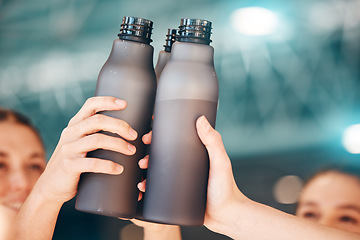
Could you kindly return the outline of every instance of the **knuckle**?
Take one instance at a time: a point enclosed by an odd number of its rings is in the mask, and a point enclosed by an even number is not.
[[[64,158],[62,162],[62,166],[61,167],[63,171],[64,171],[66,175],[71,176],[75,176],[79,174],[79,169],[75,160],[74,162],[74,159],[70,158]]]
[[[74,167],[73,161],[69,158],[64,158],[63,161],[63,168],[68,172],[73,172],[75,168]]]
[[[71,118],[68,123],[68,126],[72,125],[75,120],[75,116]]]
[[[101,122],[105,120],[105,116],[102,114],[97,114],[92,117],[96,120],[94,121]]]
[[[62,155],[65,155],[69,152],[70,148],[69,144],[63,144],[60,150]]]
[[[84,105],[89,105],[93,104],[94,101],[95,103],[96,98],[95,97],[91,97],[86,100]]]
[[[103,122],[105,121],[105,116],[101,114],[96,114],[93,116],[92,117],[93,124],[97,125],[97,126]]]
[[[83,106],[84,109],[89,109],[87,110],[91,111],[91,113],[92,115],[96,113],[97,110],[95,109],[97,108],[96,103],[97,99],[96,101],[96,97],[92,97],[88,99],[87,99],[84,105]]]
[[[63,138],[67,136],[69,131],[69,127],[67,127],[63,129],[61,133],[61,138]]]
[[[96,102],[96,97],[90,97],[92,98],[88,98],[85,103],[84,106],[84,107],[88,107],[87,108],[95,104]]]
[[[90,131],[96,133],[94,132],[106,131],[106,130],[108,127],[107,116],[106,116],[102,114],[95,114],[89,119],[83,127],[86,128],[86,131]],[[102,135],[101,135],[99,136],[104,136]]]
[[[110,144],[119,149],[123,148],[126,142],[126,141],[121,138],[117,137],[112,137],[114,138],[108,139],[110,140],[109,143]]]
[[[126,122],[123,120],[119,120],[119,126],[122,128],[129,129],[130,127],[130,125]]]
[[[92,134],[90,137],[90,140],[91,144],[95,145],[96,146],[100,146],[104,139],[104,138],[103,134],[98,133],[94,133],[96,134]]]
[[[214,130],[213,131],[213,135],[214,139],[216,139],[218,141],[222,141],[222,137],[220,133],[218,131]]]

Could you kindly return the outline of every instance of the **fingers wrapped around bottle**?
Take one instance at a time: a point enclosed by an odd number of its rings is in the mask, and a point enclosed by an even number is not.
[[[96,114],[105,111],[115,111],[126,109],[126,102],[113,97],[95,97],[87,100],[86,102],[76,115],[71,119],[67,127],[63,130],[58,144],[48,164],[42,177],[42,187],[45,187],[62,201],[66,201],[76,194],[78,181],[81,173],[88,172],[111,174],[115,175],[120,174],[124,171],[124,167],[110,160],[106,160],[90,156],[89,152],[99,149],[109,150],[127,155],[133,155],[136,151],[136,147],[129,142],[135,140],[138,136],[137,132],[125,121],[102,114]]]
[[[126,106],[126,102],[112,97],[95,97],[87,100],[86,102],[76,115],[71,119],[67,127],[63,131],[61,135],[62,150],[65,152],[75,150],[79,153],[85,154],[90,151],[98,149],[104,149],[114,151],[128,155],[133,155],[136,151],[136,147],[127,141],[134,141],[137,137],[137,132],[125,121],[101,114],[95,114],[101,111],[108,110],[123,110]],[[108,132],[120,136],[120,138],[103,134],[99,132]]]

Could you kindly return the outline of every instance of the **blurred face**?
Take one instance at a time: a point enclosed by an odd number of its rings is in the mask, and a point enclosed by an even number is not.
[[[8,121],[0,122],[0,204],[5,207],[13,211],[17,212],[29,194],[37,180],[45,168],[45,153],[42,145],[36,134],[27,126]]]
[[[302,192],[299,200],[299,204],[296,215],[319,223],[325,225],[347,231],[352,232],[360,233],[360,180],[352,176],[335,172],[327,172],[316,177],[307,184]]]

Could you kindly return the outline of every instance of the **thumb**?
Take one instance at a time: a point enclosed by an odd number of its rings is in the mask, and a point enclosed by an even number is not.
[[[202,116],[197,119],[196,124],[197,132],[200,139],[205,146],[209,154],[210,162],[210,168],[215,169],[222,169],[230,167],[231,168],[230,160],[227,154],[224,146],[222,140],[220,133],[213,128],[205,117],[206,116]]]

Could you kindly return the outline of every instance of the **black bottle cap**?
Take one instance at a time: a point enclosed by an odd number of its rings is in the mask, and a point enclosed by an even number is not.
[[[169,28],[166,36],[167,37],[165,41],[166,41],[164,46],[163,44],[164,48],[165,46],[165,51],[167,52],[171,52],[172,46],[175,41],[176,41],[177,35],[177,29],[175,29]]]
[[[153,26],[153,22],[149,20],[143,18],[131,17],[127,16],[125,17],[124,17],[122,22],[120,32],[118,35],[119,39],[125,40],[134,41],[142,43],[149,44],[152,42],[151,37]]]
[[[184,18],[181,21],[179,28],[179,32],[178,41],[181,42],[189,42],[202,44],[209,45],[211,41],[210,38],[211,34],[212,24],[210,21],[198,19]]]

